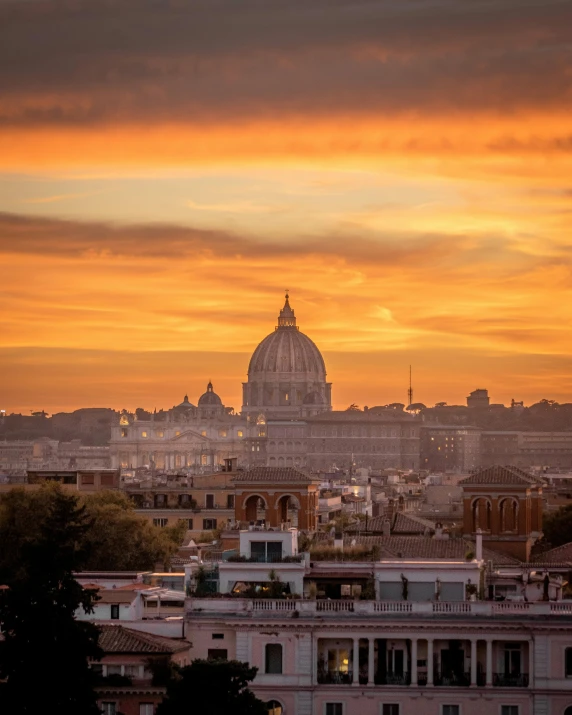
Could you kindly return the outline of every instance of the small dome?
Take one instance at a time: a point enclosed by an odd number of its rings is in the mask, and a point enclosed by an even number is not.
[[[214,392],[212,383],[210,381],[207,386],[207,391],[199,398],[198,403],[199,406],[214,405],[218,406],[222,406],[222,402],[220,397]]]
[[[308,405],[324,405],[326,402],[323,396],[317,391],[314,391],[309,393],[305,396],[303,400],[303,404]]]
[[[188,396],[186,393],[183,400],[179,405],[175,406],[174,410],[175,409],[193,409],[194,405],[193,404],[189,402]]]

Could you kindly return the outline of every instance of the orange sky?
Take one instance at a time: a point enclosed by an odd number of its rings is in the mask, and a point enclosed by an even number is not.
[[[270,4],[224,0],[120,1],[78,0],[65,4],[47,1],[0,3],[0,292],[0,408],[13,411],[74,409],[81,406],[170,407],[186,393],[195,401],[210,378],[225,402],[238,408],[250,353],[274,325],[287,286],[301,326],[324,352],[336,408],[405,401],[409,363],[413,364],[416,401],[461,403],[472,388],[488,387],[493,401],[553,399],[572,402],[571,318],[572,112],[572,10],[569,2],[379,0],[365,3],[285,0]]]

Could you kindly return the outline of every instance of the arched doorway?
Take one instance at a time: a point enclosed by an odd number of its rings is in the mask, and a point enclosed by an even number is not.
[[[293,527],[298,527],[298,516],[300,508],[300,503],[297,497],[287,494],[279,498],[277,505],[277,509],[279,516],[280,523],[289,523]]]
[[[245,516],[246,520],[254,522],[266,519],[266,513],[267,505],[264,499],[258,495],[251,495],[246,500],[244,504]]]

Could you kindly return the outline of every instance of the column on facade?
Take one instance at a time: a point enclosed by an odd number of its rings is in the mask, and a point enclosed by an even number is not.
[[[492,646],[493,644],[491,639],[487,639],[486,644],[486,685],[491,687],[493,678],[492,677]]]
[[[427,641],[427,686],[432,686],[434,683],[433,656],[433,646],[434,646],[432,638],[428,638]]]
[[[355,685],[359,685],[359,638],[355,637],[353,639],[353,648],[352,671],[352,683]]]
[[[368,641],[368,685],[374,685],[374,657],[375,639],[370,637]]]
[[[313,652],[312,655],[312,685],[318,685],[318,671],[319,649],[319,638],[312,636],[312,645],[311,647]]]
[[[528,669],[529,681],[529,687],[533,687],[533,681],[535,669],[534,668],[534,641],[529,639],[528,643],[528,647],[529,665]]]
[[[470,660],[471,658],[470,681],[470,685],[473,686],[477,685],[477,640],[472,638],[470,643],[471,647],[471,653]]]
[[[411,685],[418,685],[417,659],[418,661],[418,642],[416,638],[412,638],[411,641]]]

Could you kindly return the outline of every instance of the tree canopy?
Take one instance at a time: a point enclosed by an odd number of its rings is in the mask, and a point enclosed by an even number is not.
[[[247,688],[255,676],[258,669],[237,661],[218,661],[196,660],[188,666],[175,669],[173,676],[168,683],[166,696],[157,709],[157,715],[186,715],[190,713],[200,715],[256,715],[268,715],[268,710],[264,702],[260,700]]]
[[[113,491],[104,491],[80,497],[71,496],[75,503],[83,505],[87,521],[89,525],[82,534],[82,547],[86,555],[83,570],[141,570],[154,568],[157,563],[167,564],[181,542],[185,529],[184,522],[174,527],[158,528],[136,513],[128,497],[122,493]],[[38,538],[42,522],[60,491],[56,485],[46,485],[37,490],[13,489],[0,497],[0,584],[3,569],[7,571],[20,568],[20,549]]]
[[[543,522],[543,530],[546,541],[550,543],[553,548],[567,543],[572,542],[572,503],[560,508],[554,513],[545,515]]]
[[[87,613],[92,611],[96,593],[81,586],[74,578],[74,572],[83,569],[87,556],[85,535],[90,528],[90,520],[85,507],[59,489],[52,489],[44,508],[36,498],[26,507],[26,500],[20,491],[1,504],[0,541],[1,547],[0,560],[0,628],[3,638],[0,643],[0,704],[12,715],[34,715],[41,712],[53,712],[59,715],[94,715],[98,712],[89,663],[90,658],[100,658],[102,654],[97,645],[99,630],[94,624],[75,620],[75,612],[81,608]]]

